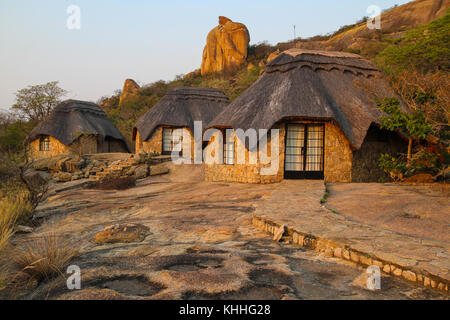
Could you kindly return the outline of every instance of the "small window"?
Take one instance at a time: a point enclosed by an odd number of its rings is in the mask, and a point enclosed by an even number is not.
[[[170,154],[173,152],[171,151],[176,151],[181,152],[182,150],[182,146],[183,130],[181,129],[163,128],[163,143],[162,148],[163,154]]]
[[[227,137],[225,134],[225,141],[223,147],[224,164],[231,165],[235,164],[234,163],[235,156],[235,152],[234,135],[231,135],[231,137]]]
[[[50,149],[50,141],[49,136],[41,136],[39,140],[39,150],[42,151],[49,151]]]

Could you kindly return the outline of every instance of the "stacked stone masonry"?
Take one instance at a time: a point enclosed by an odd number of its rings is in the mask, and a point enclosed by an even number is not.
[[[190,144],[190,158],[193,159],[194,155],[194,138],[190,128],[184,127],[182,128],[178,127],[158,126],[147,141],[143,141],[140,135],[139,130],[137,130],[136,135],[136,145],[135,143],[136,150],[136,154],[145,153],[150,154],[154,153],[161,154],[163,153],[163,132],[164,128],[181,129],[183,130],[183,150],[188,150]]]
[[[273,175],[261,175],[261,169],[264,165],[260,164],[259,158],[257,164],[237,164],[233,165],[219,164],[215,164],[207,165],[205,171],[205,177],[207,181],[231,181],[245,183],[274,183],[279,182],[284,178],[285,142],[286,125],[283,123],[273,127],[279,130],[279,164],[277,173]],[[325,122],[325,129],[324,162],[324,172],[325,180],[331,182],[352,182],[352,165],[353,153],[349,143],[340,129],[332,122]],[[249,159],[251,153],[254,152],[253,156],[257,158],[257,152],[245,149],[246,161]],[[235,139],[235,151],[238,147],[242,147],[242,143],[239,139]],[[269,138],[267,150],[270,158],[271,143]],[[317,123],[311,121],[308,123]],[[211,147],[212,141],[208,147]],[[297,123],[305,123],[304,121]]]
[[[123,142],[113,139],[109,139],[103,142],[99,136],[91,135],[85,135],[81,136],[69,145],[65,145],[57,139],[49,135],[49,150],[40,150],[40,139],[36,139],[30,142],[28,149],[28,154],[31,159],[36,159],[52,157],[65,154],[74,154],[79,155],[92,154],[106,152],[123,152],[127,153],[128,151]]]

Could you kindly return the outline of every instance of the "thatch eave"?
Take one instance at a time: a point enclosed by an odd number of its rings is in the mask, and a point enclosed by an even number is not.
[[[129,151],[129,147],[124,137],[113,124],[102,109],[97,105],[90,102],[75,100],[66,100],[58,105],[47,118],[39,123],[31,132],[27,137],[26,142],[32,141],[41,136],[51,136],[58,140],[65,145],[69,146],[83,134],[101,136],[103,140],[107,137],[122,141]]]
[[[158,127],[162,126],[179,127],[187,127],[194,133],[194,121],[201,121],[202,125],[203,131],[210,121],[227,106],[229,105],[229,99],[222,91],[215,89],[209,88],[177,87],[165,96],[139,119],[133,129],[133,139],[136,139],[137,132],[138,130],[142,141],[147,141]]]
[[[382,114],[375,102],[375,97],[392,97],[396,95],[381,74],[372,63],[354,54],[305,50],[293,50],[282,54],[271,62],[267,67],[266,71],[253,85],[234,101],[211,122],[209,127],[229,126],[235,129],[270,129],[277,123],[289,118],[329,121],[333,120],[340,128],[354,149],[360,148],[371,124],[378,123]],[[364,87],[373,87],[373,92]]]

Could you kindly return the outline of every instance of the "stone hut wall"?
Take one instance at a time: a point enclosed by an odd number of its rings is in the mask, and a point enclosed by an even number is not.
[[[353,153],[349,142],[339,127],[333,122],[325,122],[325,148],[324,152],[325,156],[324,167],[324,180],[327,182],[352,182],[352,171]]]
[[[67,154],[72,153],[70,146],[65,145],[55,138],[51,136],[49,138],[50,142],[48,151],[39,151],[40,138],[31,141],[28,147],[28,154],[30,158],[35,159],[51,157],[56,156],[62,154]]]
[[[284,147],[285,125],[278,125],[273,128],[279,129],[279,149],[280,151],[278,169],[277,173],[273,175],[261,175],[261,169],[265,167],[270,167],[270,164],[263,165],[259,160],[259,156],[257,151],[250,151],[244,147],[243,142],[237,138],[234,139],[235,147],[235,154],[234,165],[222,164],[206,164],[205,169],[205,180],[213,182],[227,182],[229,181],[245,183],[262,183],[262,184],[279,182],[283,180],[284,172]],[[246,164],[237,164],[237,149],[242,147],[245,153]],[[217,138],[217,132],[207,147],[206,153],[214,156],[213,145]],[[271,155],[271,140],[269,136],[267,144],[267,154],[269,158]],[[249,162],[250,156],[255,157],[257,160],[256,164],[250,164]]]
[[[114,139],[108,139],[104,141],[103,152],[106,153],[110,152],[111,153],[128,153],[128,151],[123,141]]]
[[[156,152],[162,155],[162,148],[163,130],[164,126],[158,126],[147,141],[142,141],[142,138],[140,136],[139,130],[137,130],[136,135],[136,140],[135,147],[136,149],[135,154],[144,153],[152,153]],[[191,142],[190,140],[191,148],[191,160],[194,156],[194,138],[190,128],[185,127],[181,129],[187,130],[190,136]],[[189,147],[184,142],[183,147],[184,150]]]
[[[139,131],[137,131],[136,136],[136,151],[135,151],[137,154],[142,153],[152,153],[156,152],[160,154],[162,153],[162,134],[163,128],[160,126],[156,128],[156,129],[152,134],[148,140],[144,141],[141,139]]]
[[[79,155],[90,154],[94,154],[104,152],[112,152],[127,153],[128,151],[122,140],[111,139],[102,143],[101,145],[101,137],[94,135],[82,135],[70,145],[65,145],[57,139],[49,135],[49,151],[39,151],[39,138],[29,143],[28,152],[30,158],[35,159],[51,157],[63,154],[75,154]]]
[[[210,164],[205,166],[205,177],[206,181],[225,182],[230,181],[246,183],[274,183],[282,181],[284,177],[285,136],[286,125],[283,123],[273,127],[279,129],[280,146],[279,167],[276,175],[266,176],[261,175],[260,172],[262,165],[258,161],[256,165],[246,164],[237,164],[233,165],[219,164]],[[325,157],[324,166],[324,171],[325,181],[330,182],[352,182],[352,167],[353,153],[350,144],[338,126],[333,122],[325,122],[325,138],[324,153]],[[289,121],[289,123],[318,123],[314,121]],[[235,150],[237,150],[239,144],[241,143],[239,139],[235,139]],[[208,145],[207,152],[212,153],[212,141]],[[247,162],[251,152],[245,148]],[[270,140],[268,143],[269,156],[270,154]]]
[[[102,150],[99,150],[99,138],[98,136],[90,135],[82,135],[71,144],[70,147],[73,153],[80,155],[87,154],[93,154],[97,153]]]

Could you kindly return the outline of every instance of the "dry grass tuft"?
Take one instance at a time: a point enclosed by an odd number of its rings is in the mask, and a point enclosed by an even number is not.
[[[14,198],[6,197],[0,200],[0,253],[7,247],[9,240],[14,233],[14,227],[17,222],[24,221],[28,219],[31,215],[33,210],[31,204],[28,199],[28,195],[24,192]]]
[[[13,256],[15,263],[31,276],[38,280],[47,280],[59,275],[63,275],[63,270],[74,257],[77,256],[78,252],[70,243],[54,233],[55,232],[50,232],[41,238],[30,240],[17,246]]]

